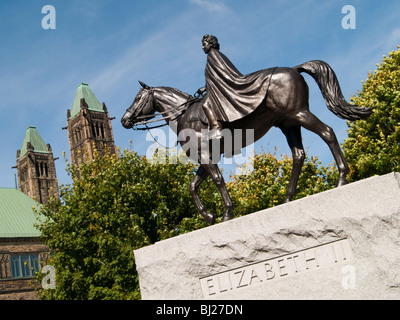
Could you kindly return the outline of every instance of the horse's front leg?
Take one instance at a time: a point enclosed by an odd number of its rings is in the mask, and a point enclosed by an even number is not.
[[[229,220],[233,218],[232,212],[233,208],[233,204],[230,196],[226,187],[224,179],[217,165],[218,164],[202,164],[205,170],[211,177],[214,183],[218,189],[223,199],[225,208],[225,211],[223,215],[222,220],[223,222]]]
[[[200,198],[198,194],[198,188],[203,181],[209,176],[208,172],[203,169],[202,164],[197,171],[195,176],[194,178],[191,182],[189,186],[190,193],[193,199],[195,205],[198,211],[210,225],[215,223],[215,218],[214,214],[208,212],[202,203]]]

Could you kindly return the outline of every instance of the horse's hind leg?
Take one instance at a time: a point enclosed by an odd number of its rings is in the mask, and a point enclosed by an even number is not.
[[[215,218],[213,214],[208,212],[202,203],[197,191],[198,191],[198,188],[203,181],[209,176],[209,173],[205,170],[204,169],[202,165],[201,165],[197,171],[195,176],[193,180],[191,182],[189,186],[189,190],[193,199],[195,205],[198,211],[210,225],[215,223]]]
[[[349,168],[346,162],[335,134],[332,128],[327,125],[320,120],[313,114],[307,110],[306,111],[302,111],[297,114],[296,118],[303,127],[317,134],[326,142],[330,149],[333,155],[337,165],[339,172],[339,178],[337,182],[337,186],[344,185],[348,183],[346,177],[349,172]]]
[[[305,154],[302,142],[301,131],[301,126],[293,126],[291,127],[282,127],[280,128],[285,135],[290,148],[292,153],[293,163],[290,180],[285,201],[288,202],[292,200],[296,193],[296,189],[299,177],[305,158]]]

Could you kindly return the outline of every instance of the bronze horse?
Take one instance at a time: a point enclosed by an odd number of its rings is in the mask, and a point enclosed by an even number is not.
[[[330,66],[322,61],[310,61],[293,68],[281,67],[271,69],[271,77],[267,94],[261,104],[254,107],[253,111],[241,119],[228,123],[223,123],[223,129],[232,132],[236,129],[242,129],[243,135],[250,131],[254,137],[250,141],[243,136],[241,148],[257,140],[265,135],[272,126],[279,127],[285,136],[291,149],[293,160],[293,165],[286,198],[286,203],[294,197],[298,180],[305,156],[301,134],[301,126],[319,135],[328,145],[335,159],[339,173],[337,187],[348,183],[346,176],[349,170],[333,129],[321,121],[309,110],[309,94],[308,85],[300,73],[304,72],[312,76],[318,85],[329,109],[340,118],[350,120],[364,119],[370,115],[372,110],[347,103],[342,94],[336,75]],[[199,186],[208,176],[212,179],[222,196],[226,208],[221,221],[233,219],[232,213],[233,205],[222,175],[215,161],[211,158],[214,153],[221,154],[227,149],[221,146],[224,142],[224,137],[217,150],[213,149],[213,142],[207,138],[208,124],[204,122],[205,118],[202,114],[201,101],[176,89],[167,87],[150,87],[142,83],[142,87],[131,106],[127,110],[121,120],[122,125],[128,129],[132,127],[143,119],[148,120],[155,116],[156,111],[161,113],[169,126],[173,119],[176,124],[173,129],[178,135],[178,139],[189,158],[199,163],[200,167],[190,185],[190,192],[197,209],[207,222],[212,225],[215,221],[215,215],[207,211],[200,199],[197,192]],[[195,100],[192,104],[186,104],[188,100]],[[225,143],[231,143],[232,139]]]

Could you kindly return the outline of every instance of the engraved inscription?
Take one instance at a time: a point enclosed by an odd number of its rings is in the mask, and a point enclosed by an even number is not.
[[[352,251],[347,238],[334,241],[266,260],[254,263],[241,267],[200,278],[200,282],[203,294],[205,298],[214,296],[232,290],[239,290],[244,287],[252,286],[261,283],[276,280],[306,272],[308,272],[340,263],[349,261],[352,257]]]

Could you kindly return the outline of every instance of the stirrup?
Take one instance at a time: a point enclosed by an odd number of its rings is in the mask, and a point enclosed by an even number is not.
[[[223,135],[222,137],[221,130],[218,128],[211,128],[213,129],[209,130],[208,135],[208,139],[211,140],[218,139],[222,139]]]

